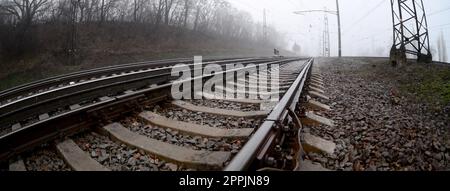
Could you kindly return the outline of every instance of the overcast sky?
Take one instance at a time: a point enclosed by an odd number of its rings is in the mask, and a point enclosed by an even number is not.
[[[310,55],[318,55],[321,50],[321,37],[324,25],[323,23],[324,13],[309,13],[302,15],[293,14],[294,11],[301,10],[321,9],[336,10],[336,0],[227,0],[239,9],[250,12],[253,16],[255,21],[262,22],[263,18],[263,10],[267,8],[267,18],[270,25],[274,26],[281,32],[285,34],[290,46],[295,42],[301,45],[303,51]],[[387,56],[392,43],[392,20],[390,4],[390,0],[339,0],[340,4],[343,39],[343,56],[356,56],[360,55],[369,56]],[[450,0],[424,0],[425,7],[428,15],[428,23],[430,30],[430,44],[434,47],[437,43],[437,37],[442,32],[446,40],[447,48],[450,54]],[[331,52],[332,56],[337,56],[337,18],[333,15],[328,15],[331,41]]]

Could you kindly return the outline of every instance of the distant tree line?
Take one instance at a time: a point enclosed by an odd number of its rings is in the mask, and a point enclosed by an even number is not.
[[[38,50],[43,43],[52,44],[51,39],[58,39],[61,43],[60,47],[66,51],[72,51],[87,28],[94,32],[101,33],[108,32],[105,28],[112,26],[144,26],[150,31],[149,36],[164,33],[167,28],[177,29],[181,31],[192,31],[207,35],[219,36],[234,39],[240,39],[257,43],[276,44],[281,40],[280,36],[274,29],[269,27],[269,36],[267,42],[263,42],[262,25],[253,21],[248,13],[235,9],[231,4],[224,0],[0,0],[0,53],[12,55],[20,55]],[[42,35],[55,36],[43,38]]]

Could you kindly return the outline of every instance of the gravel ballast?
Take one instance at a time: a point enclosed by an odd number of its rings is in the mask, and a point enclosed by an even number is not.
[[[306,131],[336,143],[337,147],[333,155],[327,156],[320,154],[309,155],[313,160],[320,163],[325,167],[333,170],[380,171],[411,171],[450,170],[450,143],[448,114],[443,108],[441,111],[431,110],[428,103],[411,99],[398,89],[401,75],[395,76],[382,75],[392,70],[400,70],[391,67],[386,59],[362,59],[345,58],[341,59],[317,59],[315,63],[321,70],[327,95],[331,98],[329,103],[333,110],[325,116],[331,116],[336,125],[334,128],[323,126],[312,128],[307,126]]]

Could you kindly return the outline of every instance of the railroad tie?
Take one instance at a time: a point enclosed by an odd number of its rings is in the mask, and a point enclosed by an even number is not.
[[[82,107],[78,104],[75,104],[70,106],[69,107],[71,111],[76,110]]]
[[[278,89],[285,90],[283,89],[288,89],[291,87],[288,85],[282,85],[281,87],[279,83],[275,84],[273,84],[269,82],[264,85],[264,86],[259,83],[259,84],[255,86],[256,85],[248,85],[240,83],[228,82],[227,84],[227,88],[232,87],[230,88],[234,88],[235,86],[239,88],[256,88],[260,89],[261,88],[270,89],[273,87],[268,87],[268,85],[270,85],[274,87],[276,84],[278,87]]]
[[[252,75],[248,77],[250,78],[248,79],[255,79],[257,80],[264,79],[268,80],[269,76],[270,77],[272,76],[262,75]],[[280,74],[276,76],[279,78],[290,79],[294,78],[293,77],[293,75],[288,75],[290,74],[286,75]]]
[[[56,147],[58,151],[62,156],[67,163],[73,170],[78,171],[111,171],[93,159],[80,148],[73,140],[69,139],[65,140],[65,141],[58,143]]]
[[[294,170],[296,171],[309,172],[313,172],[330,171],[330,170],[325,168],[319,163],[315,163],[309,160],[302,160],[301,162],[300,160],[299,168]]]
[[[322,77],[312,76],[309,78],[312,80],[323,81]]]
[[[329,111],[331,111],[331,107],[329,106],[312,99],[308,99],[307,107],[312,110]]]
[[[323,81],[323,78],[322,77],[312,76],[311,79],[314,80]]]
[[[275,92],[263,92],[240,90],[235,90],[228,88],[226,88],[222,86],[218,86],[217,85],[216,90],[223,91],[231,93],[246,93],[252,95],[269,95],[282,94],[286,92],[287,91],[283,90]],[[256,91],[256,88],[255,89]]]
[[[335,143],[307,133],[302,136],[302,146],[306,153],[323,153],[330,154],[330,155],[334,153],[336,146],[336,144]]]
[[[291,83],[295,81],[295,78],[291,79],[287,79],[279,78],[281,79],[276,79],[281,82],[281,81],[285,83]],[[245,83],[250,82],[248,83],[252,82],[245,79],[241,78],[237,80],[239,84],[240,83]],[[256,82],[257,82],[257,80],[253,80]]]
[[[326,88],[320,88],[323,87],[324,87],[324,84],[319,82],[316,82],[311,80],[310,83],[311,86],[319,87],[319,88],[324,89]]]
[[[310,86],[316,88],[321,89],[325,89],[324,86],[314,83],[310,83]]]
[[[140,114],[139,116],[148,122],[152,124],[160,127],[167,128],[195,136],[201,136],[217,138],[248,138],[252,133],[254,129],[250,128],[236,129],[226,129],[216,128],[208,126],[195,124],[173,120],[167,118],[154,113],[153,112],[145,111]]]
[[[172,100],[172,104],[178,107],[188,110],[196,112],[201,112],[216,115],[234,117],[255,118],[259,118],[267,116],[269,113],[269,111],[253,111],[245,112],[239,111],[229,110],[214,108],[200,106],[196,106],[192,104],[183,101],[177,100],[173,101]]]
[[[323,86],[324,82],[321,80],[314,79],[310,79],[311,82],[314,83],[318,84]]]
[[[245,99],[219,99],[225,101],[240,103],[251,104],[260,104],[266,102],[265,100],[246,99]],[[203,96],[203,98],[211,100],[217,100],[215,96],[215,95],[204,92],[199,91],[195,93],[197,94],[195,95],[202,96]]]
[[[322,78],[323,76],[322,75],[317,73],[313,73],[312,76],[313,77]]]
[[[17,130],[22,128],[22,125],[19,123],[17,123],[11,126],[11,131],[17,131]]]
[[[307,111],[309,112],[306,112],[304,117],[302,118],[301,119],[302,124],[304,124],[310,126],[317,126],[321,124],[326,125],[332,127],[334,127],[334,121],[331,120],[321,116],[314,114],[315,113],[311,111]]]
[[[10,163],[9,167],[9,171],[16,172],[27,171],[26,167],[23,160],[22,159],[18,159],[20,160],[15,161],[11,163]]]
[[[101,128],[108,134],[113,138],[132,147],[140,149],[146,152],[157,156],[164,160],[171,162],[177,163],[185,166],[189,168],[204,169],[222,169],[225,163],[231,156],[231,152],[213,151],[206,151],[194,150],[159,141],[133,132],[124,127],[118,123],[114,123]]]
[[[48,119],[50,117],[48,113],[43,114],[39,115],[38,119],[39,117],[39,121],[42,121]]]
[[[316,80],[322,81],[322,77],[312,76],[311,75],[311,79]]]
[[[326,100],[329,100],[330,98],[318,92],[313,91],[309,91],[308,94],[315,97]]]
[[[309,86],[309,88],[313,91],[323,94],[325,93],[325,91],[321,89],[315,87]]]

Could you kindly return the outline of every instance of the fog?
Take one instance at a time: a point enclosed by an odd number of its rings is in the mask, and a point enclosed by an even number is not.
[[[306,13],[302,15],[293,14],[294,11],[323,9],[336,10],[336,0],[316,0],[312,1],[302,0],[227,0],[238,8],[249,12],[257,22],[263,22],[263,10],[267,8],[267,23],[277,28],[284,36],[288,44],[286,48],[290,49],[295,42],[301,45],[302,54],[307,55],[316,56],[321,55],[322,38],[324,23],[323,24],[324,13]],[[388,56],[390,48],[392,44],[392,21],[390,4],[390,0],[339,0],[341,14],[342,36],[342,52],[344,56]],[[449,44],[450,38],[450,1],[446,0],[425,0],[424,4],[428,17],[428,23],[431,49],[436,50],[438,36],[442,33],[446,42],[448,56],[450,52]],[[337,16],[328,13],[330,36],[331,56],[336,56],[338,53]],[[438,56],[434,56],[435,61]]]

